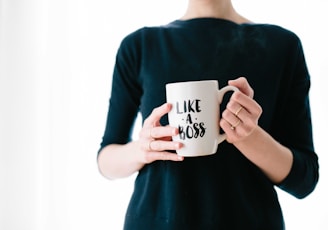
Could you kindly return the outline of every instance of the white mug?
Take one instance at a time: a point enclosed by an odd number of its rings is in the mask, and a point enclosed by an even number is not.
[[[226,134],[220,134],[220,128],[219,124],[220,116],[220,107],[224,94],[229,91],[238,91],[237,87],[227,86],[219,90],[219,85],[217,80],[204,80],[202,81],[195,81],[170,83],[166,85],[166,95],[168,103],[172,104],[172,110],[168,113],[168,117],[170,126],[179,128],[179,134],[173,137],[173,141],[177,141],[183,143],[183,147],[177,151],[177,154],[182,156],[189,157],[210,155],[217,152],[218,145],[226,139]]]

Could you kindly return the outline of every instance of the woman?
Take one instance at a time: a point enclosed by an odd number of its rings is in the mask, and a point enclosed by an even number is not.
[[[180,229],[284,229],[284,220],[275,188],[277,187],[301,199],[312,192],[318,181],[318,160],[313,146],[311,120],[308,96],[310,81],[300,40],[294,33],[278,26],[253,23],[236,12],[230,0],[189,0],[188,9],[183,17],[164,26],[142,28],[128,35],[122,42],[118,52],[113,77],[111,96],[106,128],[98,155],[98,163],[100,171],[104,176],[110,179],[122,178],[138,172],[133,193],[126,215],[124,229]],[[216,154],[209,156],[190,158],[178,156],[174,151],[182,147],[181,143],[172,141],[172,136],[179,134],[177,128],[168,126],[167,115],[171,108],[170,104],[165,103],[165,83],[209,79],[217,79],[222,87],[227,84],[239,88],[240,92],[236,92],[221,105],[222,117],[219,125],[227,135],[227,140],[220,145]],[[143,123],[138,140],[132,142],[130,136],[134,121],[138,112],[142,113]]]

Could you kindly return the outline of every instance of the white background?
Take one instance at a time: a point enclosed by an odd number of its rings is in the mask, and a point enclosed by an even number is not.
[[[182,16],[188,0],[138,0],[111,1],[107,0],[0,0],[0,230],[78,230],[101,229],[121,230],[125,211],[132,189],[134,177],[115,181],[108,181],[99,174],[96,163],[96,155],[104,129],[114,60],[119,43],[124,36],[141,26],[165,24]],[[320,160],[320,181],[315,191],[305,199],[299,200],[278,190],[288,230],[321,230],[328,229],[327,195],[328,191],[328,163],[326,142],[328,95],[326,81],[328,74],[327,63],[328,57],[327,38],[328,5],[325,0],[277,0],[273,1],[253,0],[234,0],[235,8],[255,22],[274,23],[285,27],[297,33],[302,40],[309,69],[312,76],[311,98],[315,144]]]

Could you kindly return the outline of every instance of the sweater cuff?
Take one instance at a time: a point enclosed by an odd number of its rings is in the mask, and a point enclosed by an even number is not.
[[[289,173],[285,179],[279,184],[277,184],[278,187],[299,199],[305,198],[308,195],[313,191],[317,183],[318,179],[316,164],[312,158],[305,155],[305,154],[298,151],[294,149],[291,149],[293,156],[293,160],[292,167]]]

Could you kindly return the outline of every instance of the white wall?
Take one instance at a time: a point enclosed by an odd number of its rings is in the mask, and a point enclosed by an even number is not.
[[[45,230],[106,229],[117,230],[122,229],[123,216],[132,190],[134,177],[115,181],[108,181],[97,172],[96,155],[104,128],[114,59],[120,41],[128,33],[144,25],[164,24],[177,18],[183,14],[186,1],[167,0],[162,2],[147,0],[136,1],[130,0],[117,1],[99,0],[0,0],[0,229],[9,230]],[[299,200],[279,191],[286,220],[287,229],[296,230],[308,229],[321,230],[328,228],[327,194],[328,176],[328,162],[324,140],[327,128],[328,94],[324,79],[328,74],[327,66],[324,61],[328,60],[327,35],[327,3],[323,0],[278,0],[269,2],[258,0],[235,0],[235,6],[248,17],[254,21],[276,23],[293,30],[301,37],[312,78],[311,96],[315,142],[321,165],[321,176],[316,191],[304,200]]]

